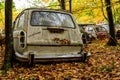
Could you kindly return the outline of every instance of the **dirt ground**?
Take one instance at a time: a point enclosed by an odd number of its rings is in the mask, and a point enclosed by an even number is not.
[[[32,67],[25,66],[28,64],[23,64],[19,62],[14,62],[14,66],[5,73],[4,72],[3,70],[0,70],[0,80],[120,80],[120,46],[105,46],[105,45],[107,42],[107,40],[95,40],[85,48],[86,51],[91,52],[92,55],[88,58],[87,58],[86,62],[78,62],[72,61],[74,62],[69,62],[51,63],[42,63],[36,64]],[[120,43],[120,41],[117,42]],[[1,56],[0,59],[2,59]]]

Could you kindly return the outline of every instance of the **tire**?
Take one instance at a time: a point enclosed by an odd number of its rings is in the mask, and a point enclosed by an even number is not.
[[[12,48],[12,62],[17,62],[17,60],[15,58],[15,51],[13,47]]]
[[[86,36],[87,35],[83,34],[82,37],[83,44],[86,44],[87,42]]]

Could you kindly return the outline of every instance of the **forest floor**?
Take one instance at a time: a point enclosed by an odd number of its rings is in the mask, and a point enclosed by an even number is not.
[[[13,68],[9,69],[5,74],[3,70],[0,70],[0,80],[120,80],[120,46],[105,46],[105,45],[107,42],[107,40],[96,40],[94,41],[86,47],[86,51],[90,51],[91,52],[91,56],[88,58],[87,58],[86,62],[64,62],[58,63],[40,64],[41,63],[37,64],[36,63],[33,67],[29,67],[24,64],[14,62]],[[120,41],[117,42],[120,43]]]

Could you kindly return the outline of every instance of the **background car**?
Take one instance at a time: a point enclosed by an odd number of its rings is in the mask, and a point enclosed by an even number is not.
[[[97,26],[100,26],[106,29],[106,30],[109,34],[109,25],[106,23],[102,24],[97,24]]]
[[[102,26],[96,26],[95,28],[96,30],[97,38],[103,40],[101,39],[105,39],[109,37],[109,34],[107,29]]]
[[[115,26],[116,34],[117,39],[120,39],[120,24],[116,24]]]
[[[82,33],[82,39],[84,44],[87,44],[92,42],[92,38],[90,37],[93,36],[86,31],[85,32],[85,27],[89,24],[78,24],[80,32]]]
[[[82,25],[84,24],[79,24],[80,27],[83,28],[84,31],[83,32],[87,34],[89,37],[89,38],[91,41],[95,39],[105,39],[109,37],[109,34],[107,29],[100,25],[90,24],[86,24]]]

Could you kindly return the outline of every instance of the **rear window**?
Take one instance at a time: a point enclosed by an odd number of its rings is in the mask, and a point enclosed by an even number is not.
[[[56,26],[70,28],[75,28],[75,26],[72,18],[71,15],[63,13],[53,12],[43,11],[45,12],[41,11],[43,12],[39,11],[34,11],[33,13],[32,11],[30,24],[33,26],[46,26],[47,27],[52,26]]]

